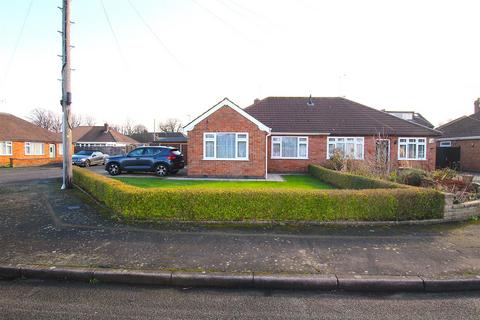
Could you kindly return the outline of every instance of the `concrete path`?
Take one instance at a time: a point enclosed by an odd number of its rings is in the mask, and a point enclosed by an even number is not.
[[[11,264],[35,264],[65,266],[107,267],[141,269],[196,270],[236,272],[310,273],[356,275],[417,275],[440,278],[451,277],[474,277],[480,275],[480,223],[421,226],[369,227],[337,227],[247,226],[243,227],[224,225],[206,227],[190,225],[166,224],[124,224],[111,212],[98,206],[87,196],[76,190],[60,192],[60,180],[54,179],[0,185],[0,265]]]

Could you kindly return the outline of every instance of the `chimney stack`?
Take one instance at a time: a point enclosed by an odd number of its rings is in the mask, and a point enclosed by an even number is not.
[[[104,123],[104,129],[105,133],[108,133],[109,131],[109,127],[108,123]]]
[[[258,103],[260,100],[261,99],[255,98],[254,100],[254,104]]]
[[[480,111],[480,98],[477,98],[474,102],[474,113],[479,113]]]

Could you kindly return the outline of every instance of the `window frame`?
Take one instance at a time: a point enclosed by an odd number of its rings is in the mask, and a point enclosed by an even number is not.
[[[331,143],[330,139],[335,139],[334,143],[336,144],[338,139],[344,139],[344,141],[345,147],[348,139],[353,139],[354,149],[354,157],[352,158],[347,158],[344,154],[344,159],[359,160],[365,160],[365,137],[361,136],[329,136],[327,137],[326,150],[326,159],[329,160],[330,158],[329,148],[329,144]],[[361,146],[362,144],[362,156],[363,157],[359,158],[356,157],[357,153],[357,147],[358,143],[357,139],[361,139],[362,141]]]
[[[423,161],[427,160],[427,138],[425,137],[398,137],[398,151],[397,156],[398,160],[404,160],[415,161],[415,160],[419,161]],[[416,158],[412,158],[408,157],[408,145],[413,143],[408,140],[411,140],[414,139],[415,149]],[[418,157],[419,153],[419,145],[423,145],[424,147],[424,157],[420,158]],[[400,154],[400,149],[403,144],[406,148],[406,152],[405,157],[401,157]],[[419,142],[420,138],[424,140],[424,142]],[[407,140],[405,142],[401,142],[402,138],[403,139]]]
[[[203,160],[228,161],[249,161],[249,132],[203,132]],[[235,134],[235,158],[217,158],[217,134]],[[238,142],[245,142],[246,146],[246,157],[238,157]],[[213,157],[206,157],[206,146],[207,142],[213,142]],[[207,135],[213,135],[213,138],[207,138]],[[239,135],[245,135],[245,138],[239,138]]]
[[[11,141],[0,141],[0,144],[4,144],[5,145],[5,149],[6,153],[0,153],[0,156],[12,156],[13,154],[13,142]],[[10,147],[10,153],[7,152],[8,147]]]
[[[41,156],[45,155],[45,143],[41,142],[25,142],[24,147],[24,151],[25,155],[32,156]],[[33,153],[31,152],[36,150],[35,149],[34,147],[32,151],[32,148],[35,144],[38,144],[42,146],[41,149],[41,153]],[[27,152],[27,147],[31,148],[30,149],[29,152]]]
[[[271,148],[270,153],[271,159],[287,159],[304,160],[308,160],[309,158],[309,141],[308,136],[271,136]],[[297,156],[295,157],[288,157],[282,156],[283,146],[283,138],[297,138]],[[280,145],[280,156],[274,156],[273,152],[274,146],[274,144],[278,144],[279,143]],[[306,153],[305,157],[301,156],[300,155],[300,145],[306,144]],[[275,142],[274,139],[280,139],[280,142]],[[300,139],[305,139],[305,141],[300,141]]]
[[[448,140],[450,141],[440,141],[439,147],[452,147],[452,141]]]

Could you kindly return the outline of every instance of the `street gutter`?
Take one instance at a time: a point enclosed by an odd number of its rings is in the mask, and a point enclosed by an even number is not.
[[[292,290],[337,291],[374,293],[378,292],[446,292],[480,290],[480,278],[460,279],[436,279],[417,276],[355,275],[345,275],[329,274],[325,275],[315,274],[271,274],[251,272],[243,273],[205,272],[155,271],[121,269],[97,268],[54,267],[31,265],[22,265],[10,266],[0,266],[0,279],[4,280],[25,279],[33,279],[98,283],[168,286],[181,287],[242,288],[269,290],[277,289]]]

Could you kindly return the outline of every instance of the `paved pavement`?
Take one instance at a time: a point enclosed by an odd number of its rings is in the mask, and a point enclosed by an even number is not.
[[[65,266],[107,267],[141,269],[196,270],[238,272],[252,271],[260,272],[340,274],[347,275],[363,274],[376,275],[419,275],[438,278],[447,277],[475,277],[480,275],[480,223],[457,223],[431,226],[355,227],[236,226],[232,225],[206,226],[170,224],[124,223],[112,212],[95,204],[89,197],[77,190],[60,191],[60,179],[49,179],[0,185],[0,244],[0,264],[35,264]]]
[[[407,294],[385,295],[351,295],[335,293],[325,293],[268,291],[179,289],[72,283],[19,281],[0,282],[0,317],[5,320],[12,319],[370,319],[374,320],[395,319],[477,319],[480,312],[480,293],[451,294]]]
[[[0,185],[8,183],[12,183],[26,181],[40,180],[56,178],[61,177],[62,172],[60,166],[48,166],[32,168],[0,168]]]

